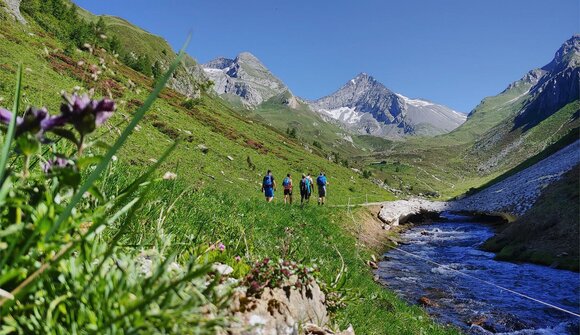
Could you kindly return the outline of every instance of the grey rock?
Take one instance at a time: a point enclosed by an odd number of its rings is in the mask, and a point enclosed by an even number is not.
[[[5,10],[13,17],[19,22],[22,24],[27,24],[27,22],[20,12],[20,6],[21,0],[4,0],[4,1],[6,5]]]
[[[207,154],[209,152],[209,148],[204,144],[199,144],[197,147],[202,153]]]
[[[409,135],[435,135],[449,132],[465,122],[466,116],[447,107],[421,99],[411,99],[391,91],[371,76],[365,73],[361,73],[344,85],[337,91],[330,95],[310,102],[311,108],[321,114],[324,118],[338,120],[348,129],[357,133],[377,136],[394,138]]]
[[[324,304],[325,297],[318,285],[313,284],[307,289],[296,290],[288,288],[287,290],[280,288],[271,289],[266,288],[259,299],[252,297],[247,297],[238,292],[231,307],[234,311],[234,318],[239,321],[232,326],[228,333],[235,335],[251,335],[255,334],[272,335],[299,335],[299,330],[303,325],[310,324],[316,325],[321,329],[329,323],[328,313]]]

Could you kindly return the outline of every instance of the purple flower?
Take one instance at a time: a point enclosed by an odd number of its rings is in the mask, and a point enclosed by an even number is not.
[[[48,115],[46,108],[36,109],[38,108],[29,108],[21,119],[17,121],[16,136],[28,132],[41,138],[43,132],[42,123],[47,119]]]
[[[219,243],[218,246],[219,251],[221,252],[225,251],[226,248],[224,244],[223,243]]]
[[[43,132],[45,129],[44,124],[48,118],[48,113],[45,107],[40,109],[31,107],[26,112],[23,117],[17,116],[16,121],[16,135],[17,137],[24,133],[29,132],[37,137],[42,137]],[[13,116],[11,112],[5,109],[0,108],[0,122],[5,124],[9,124]]]
[[[86,94],[80,96],[73,92],[72,96],[62,95],[66,102],[61,105],[62,118],[57,117],[53,122],[56,124],[63,122],[71,123],[78,132],[83,135],[93,132],[96,128],[104,123],[112,114],[116,107],[114,101],[107,99],[97,100],[93,100]]]
[[[9,124],[12,118],[12,113],[6,109],[0,108],[0,122],[5,124]],[[18,119],[18,117],[16,118]],[[16,121],[18,122],[18,120]]]
[[[47,174],[53,172],[55,168],[56,169],[60,168],[64,168],[70,165],[68,160],[65,158],[57,156],[53,159],[43,164],[42,163],[42,168],[43,172]]]

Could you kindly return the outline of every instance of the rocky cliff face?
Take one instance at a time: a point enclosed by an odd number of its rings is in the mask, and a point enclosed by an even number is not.
[[[554,113],[567,104],[580,99],[580,35],[575,35],[566,41],[556,53],[554,59],[547,65],[533,72],[542,74],[530,90],[531,96],[528,103],[515,119],[514,128],[524,127],[525,129],[529,129]]]
[[[449,132],[459,126],[466,120],[466,116],[447,107],[425,100],[408,98],[400,94],[394,93],[367,73],[361,73],[341,87],[338,91],[330,95],[311,102],[311,107],[325,117],[338,120],[349,129],[361,134],[366,134],[384,137],[398,137],[406,135],[435,135]]]
[[[190,98],[197,98],[201,92],[199,84],[207,81],[208,79],[202,67],[189,55],[185,55],[183,62],[177,69],[173,77],[169,82],[169,86],[178,92]]]
[[[23,16],[21,14],[20,10],[20,6],[21,0],[3,0],[6,6],[5,10],[19,22],[23,24],[27,23]]]
[[[265,101],[273,97],[289,91],[288,87],[271,73],[255,56],[248,52],[242,52],[234,59],[230,59],[222,57],[213,60],[203,65],[203,68],[207,77],[214,82],[214,90],[220,95],[227,95],[240,98],[241,103],[248,107],[255,107]]]

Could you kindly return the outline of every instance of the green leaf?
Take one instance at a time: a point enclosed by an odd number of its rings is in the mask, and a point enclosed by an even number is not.
[[[101,203],[105,203],[106,201],[105,197],[97,185],[92,185],[88,192],[94,197]]]
[[[88,156],[82,157],[77,160],[77,165],[80,170],[84,169],[92,165],[97,164],[102,160],[103,156],[97,155],[99,156]]]
[[[98,179],[103,171],[107,168],[109,162],[115,154],[125,142],[134,129],[155,101],[162,90],[180,63],[185,53],[185,48],[189,43],[190,38],[189,36],[184,46],[165,74],[161,77],[153,91],[144,103],[135,113],[132,119],[117,140],[104,156],[102,161],[98,164],[94,171],[90,174],[85,182],[81,186],[68,205],[61,213],[53,226],[44,238],[47,242],[58,230],[63,222],[71,215],[72,211],[80,201],[83,196]]]
[[[15,142],[18,149],[26,156],[31,156],[36,154],[40,152],[40,143],[38,139],[33,135],[29,133],[25,133],[17,138]]]
[[[13,108],[12,113],[12,118],[8,127],[8,129],[0,156],[0,183],[3,183],[4,179],[4,174],[7,168],[7,163],[9,155],[11,145],[14,135],[16,126],[16,122],[17,114],[19,109],[22,77],[22,64],[19,64],[17,74],[16,90],[15,95]]]
[[[57,135],[70,141],[76,145],[78,145],[78,141],[75,135],[71,130],[60,128],[55,128],[51,130],[51,132]]]

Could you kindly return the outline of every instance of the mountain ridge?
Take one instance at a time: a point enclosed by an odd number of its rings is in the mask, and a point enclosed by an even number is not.
[[[455,111],[448,107],[423,99],[411,99],[399,93],[395,93],[366,72],[362,72],[348,81],[332,94],[309,102],[312,108],[323,115],[342,121],[345,126],[356,133],[372,135],[380,137],[400,137],[408,135],[437,135],[451,131],[463,123],[467,117],[463,114]]]

